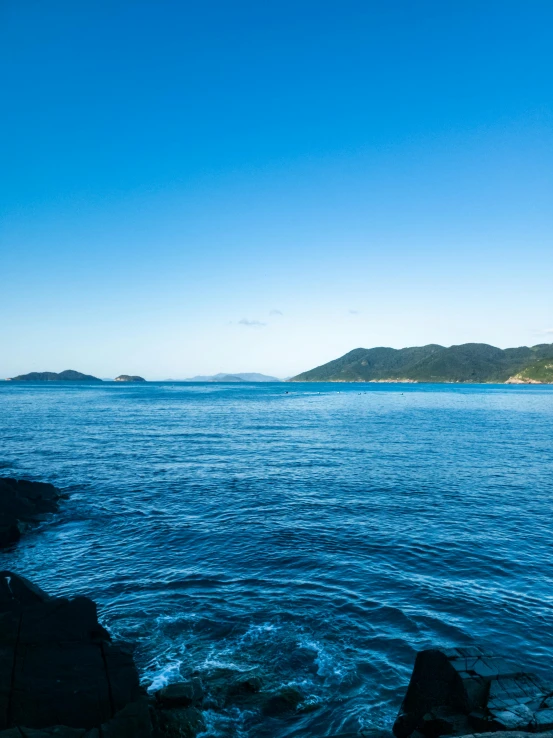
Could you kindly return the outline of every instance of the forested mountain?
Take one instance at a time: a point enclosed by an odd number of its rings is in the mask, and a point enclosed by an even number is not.
[[[341,381],[345,382],[380,381],[453,382],[497,383],[512,382],[553,382],[553,344],[541,344],[531,347],[500,349],[487,344],[470,343],[448,347],[432,344],[421,347],[398,349],[379,347],[370,349],[358,348],[333,361],[293,377],[290,381]]]

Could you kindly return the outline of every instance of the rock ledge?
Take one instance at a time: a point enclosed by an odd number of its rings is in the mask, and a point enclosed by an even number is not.
[[[0,482],[0,549],[16,542],[20,539],[22,531],[31,524],[37,522],[46,514],[56,512],[59,500],[65,497],[58,489],[51,484],[1,477]]]
[[[512,738],[519,732],[544,733],[553,730],[553,689],[533,674],[512,666],[503,659],[474,647],[453,649],[448,651],[432,650],[422,651],[417,655],[409,686],[393,728],[396,738],[420,737],[435,738],[444,735],[460,736],[490,733],[508,732]]]
[[[95,603],[84,596],[71,599],[51,597],[25,579],[7,570],[0,573],[0,738],[23,737],[41,738],[53,735],[68,738],[151,738],[151,727],[147,697],[139,685],[138,676],[131,654],[112,642],[109,633],[98,623]]]

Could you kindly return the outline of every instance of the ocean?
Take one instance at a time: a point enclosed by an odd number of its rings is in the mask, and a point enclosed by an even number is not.
[[[207,736],[241,738],[327,735],[360,727],[391,728],[417,653],[422,648],[476,644],[548,676],[553,656],[553,386],[332,384],[195,384],[166,382],[131,385],[108,383],[97,385],[0,383],[0,474],[51,482],[70,494],[59,513],[28,533],[12,551],[1,554],[3,566],[29,578],[53,595],[88,595],[97,601],[101,621],[116,638],[132,643],[144,687],[152,690],[197,672],[207,683],[216,676],[255,671],[269,692],[294,685],[304,697],[294,714],[264,718],[256,709],[206,709]]]

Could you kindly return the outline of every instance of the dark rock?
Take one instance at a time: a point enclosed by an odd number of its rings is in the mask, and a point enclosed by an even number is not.
[[[204,694],[200,679],[195,678],[188,682],[182,682],[171,684],[156,692],[155,696],[158,702],[164,708],[198,706],[202,702]]]
[[[336,734],[328,737],[331,738],[393,738],[393,734],[389,731],[377,729],[363,728],[356,732],[351,732]]]
[[[71,728],[64,726],[54,726],[47,729],[16,728],[0,732],[0,738],[10,738],[13,736],[19,738],[100,738],[97,731],[94,732]]]
[[[246,674],[242,673],[228,680],[225,686],[224,699],[224,707],[236,706],[242,709],[255,710],[263,710],[267,702],[267,698],[272,699],[273,695],[269,695],[261,693],[262,685],[262,680],[260,676],[254,673]]]
[[[51,599],[45,592],[25,578],[21,576],[12,574],[6,570],[0,573],[0,611],[4,612],[12,607],[24,606],[47,602]]]
[[[201,674],[205,690],[203,701],[203,709],[209,709],[216,710],[224,708],[227,702],[229,684],[231,684],[236,677],[237,672],[232,669],[221,667],[217,667],[206,673]]]
[[[149,710],[149,704],[147,696],[143,696],[136,700],[130,703],[117,712],[111,720],[101,725],[101,738],[150,738],[152,734],[152,729]],[[85,738],[92,738],[88,733]]]
[[[277,693],[270,696],[263,707],[263,712],[266,716],[275,717],[296,710],[298,706],[303,700],[303,695],[297,688],[288,686],[284,688]]]
[[[4,522],[4,517],[0,512],[0,548],[6,548],[19,541],[21,537],[21,529],[17,521],[13,522]]]
[[[63,496],[57,488],[49,484],[3,477],[0,480],[0,547],[6,547],[18,541],[25,527],[41,519],[45,514],[56,512],[58,508],[58,502]]]
[[[447,651],[430,650],[418,653],[409,686],[393,729],[397,738],[408,738],[417,732],[428,738],[437,738],[443,735],[464,735],[489,731],[522,731],[543,732],[553,728],[553,705],[549,705],[547,698],[551,691],[534,675],[512,666],[502,659],[485,653],[480,648],[460,648]]]
[[[262,688],[262,680],[260,676],[255,674],[250,674],[249,676],[241,675],[232,680],[228,687],[228,697],[245,696],[249,696],[260,692]]]
[[[437,738],[444,735],[459,735],[465,733],[470,732],[472,728],[468,717],[464,714],[459,714],[455,708],[445,706],[441,706],[433,709],[422,717],[419,727],[419,732],[428,738]]]
[[[194,738],[200,732],[205,729],[202,713],[196,707],[189,707],[187,708],[176,708],[158,711],[157,724],[157,732],[165,738]]]
[[[503,731],[496,731],[498,732],[475,733],[468,734],[460,738],[474,738],[477,734],[479,738],[535,738],[535,733],[522,731],[511,731],[507,732]],[[553,732],[540,733],[540,738],[553,738]]]
[[[39,738],[56,735],[65,738],[100,738],[99,726],[103,738],[146,738],[151,735],[148,707],[131,654],[111,642],[108,632],[98,623],[95,603],[83,596],[74,599],[52,598],[23,578],[9,572],[0,572],[0,730],[18,727],[20,737]]]

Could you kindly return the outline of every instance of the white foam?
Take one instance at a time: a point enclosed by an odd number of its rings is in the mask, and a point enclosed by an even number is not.
[[[231,735],[235,738],[248,738],[248,732],[244,725],[247,717],[253,714],[248,711],[241,711],[237,708],[220,712],[209,710],[202,711],[205,724],[205,730],[198,734],[197,738],[223,738]]]
[[[180,668],[183,662],[179,659],[174,660],[169,662],[162,667],[153,677],[151,684],[147,687],[147,691],[151,693],[163,688],[173,681],[177,681],[180,677]]]
[[[155,621],[158,626],[161,626],[165,624],[172,624],[180,622],[187,622],[192,621],[198,619],[198,615],[195,613],[179,613],[174,615],[167,615],[165,614],[157,616]]]
[[[303,637],[298,640],[298,645],[303,648],[314,651],[316,654],[314,661],[317,667],[317,673],[320,677],[334,681],[341,682],[348,671],[343,665],[339,663],[337,658],[318,642],[308,637]]]

